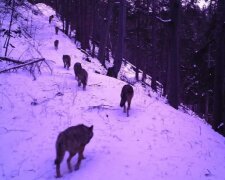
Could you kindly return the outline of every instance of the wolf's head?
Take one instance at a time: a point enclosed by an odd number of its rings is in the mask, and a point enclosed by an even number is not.
[[[74,64],[74,69],[75,73],[79,73],[79,72],[82,68],[81,63],[77,62]]]

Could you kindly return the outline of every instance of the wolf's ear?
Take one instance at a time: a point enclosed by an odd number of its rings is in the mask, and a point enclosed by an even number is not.
[[[93,125],[90,127],[89,128],[92,132],[93,130]]]

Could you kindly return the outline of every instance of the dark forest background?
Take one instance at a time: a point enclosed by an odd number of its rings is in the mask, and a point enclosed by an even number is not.
[[[33,4],[41,2],[51,6],[56,10],[57,15],[63,22],[63,32],[80,43],[80,48],[92,57],[97,57],[103,66],[108,69],[108,75],[117,77],[119,71],[122,63],[127,61],[134,65],[134,69],[136,73],[136,80],[141,81],[145,84],[147,75],[151,77],[151,87],[155,92],[159,89],[163,90],[162,95],[168,98],[168,103],[175,108],[182,107],[187,107],[206,120],[217,131],[225,136],[225,43],[225,0],[210,0],[208,6],[201,9],[197,4],[197,0],[131,0],[127,1],[123,0],[28,0]],[[110,58],[114,59],[113,68],[106,67],[106,63]],[[14,0],[5,0],[8,5]],[[140,71],[144,73],[140,76]]]

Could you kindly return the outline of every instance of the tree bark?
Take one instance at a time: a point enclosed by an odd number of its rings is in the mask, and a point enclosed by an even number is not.
[[[11,70],[16,69],[29,65],[40,62],[40,61],[44,61],[46,59],[43,58],[41,59],[36,60],[26,63],[24,63],[20,65],[12,67],[11,68],[5,69],[1,71],[0,72],[1,73],[3,73]]]
[[[119,27],[118,42],[117,42],[118,44],[114,61],[114,66],[115,76],[117,77],[121,67],[122,63],[122,61],[124,53],[124,46],[125,30],[125,25],[126,11],[125,0],[120,0],[120,4],[119,19]]]
[[[11,36],[11,30],[13,19],[13,17],[15,9],[15,0],[12,0],[12,11],[10,21],[9,28],[6,40],[6,45],[5,49],[6,47],[5,54],[5,58],[7,55],[8,51],[9,43]]]
[[[225,58],[225,51],[224,53],[225,45],[225,27],[224,23],[225,19],[225,1],[223,0],[218,0],[217,18],[216,35],[216,52],[217,50],[216,57],[215,77],[214,82],[214,93],[213,114],[214,119],[213,124],[213,128],[218,131],[218,128],[221,123],[224,123],[223,128],[223,132],[225,135],[225,119],[223,111],[225,111],[225,103],[224,105],[225,97],[224,91],[225,87],[224,82],[224,78],[225,72],[224,74]]]
[[[179,28],[180,8],[180,4],[179,0],[170,0],[171,14],[171,21],[170,25],[171,35],[170,56],[168,66],[168,75],[169,81],[167,82],[168,84],[168,101],[170,105],[176,109],[178,109],[179,101],[179,57],[178,53],[179,41]]]
[[[105,67],[105,62],[106,52],[107,44],[108,44],[107,42],[109,34],[109,29],[111,22],[112,12],[113,4],[112,0],[109,0],[108,3],[108,10],[107,17],[104,18],[103,26],[102,30],[103,32],[101,37],[99,50],[98,54],[98,58],[102,65]]]
[[[152,72],[151,77],[152,75],[151,83],[151,87],[155,92],[157,91],[156,82],[157,71],[158,71],[156,63],[156,22],[155,18],[152,18],[152,34],[151,32],[152,36]],[[152,11],[154,17],[156,15],[155,4],[155,0],[152,0]]]

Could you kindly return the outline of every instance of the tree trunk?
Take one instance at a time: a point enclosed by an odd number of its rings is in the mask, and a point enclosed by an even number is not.
[[[70,14],[70,4],[69,0],[65,0],[65,8],[64,6],[65,10],[64,8],[65,12],[65,31],[64,31],[67,36],[69,35],[69,31],[70,17],[71,19]]]
[[[223,0],[218,0],[217,18],[216,37],[216,52],[217,50],[216,57],[215,77],[214,82],[214,95],[213,114],[214,119],[213,124],[213,128],[217,131],[219,126],[222,122],[225,123],[225,119],[223,111],[225,110],[224,103],[225,99],[224,88],[225,90],[224,83],[224,77],[225,53],[224,51],[225,47],[225,27],[224,23],[225,19],[225,1]],[[225,124],[223,126],[223,131],[225,134]]]
[[[152,34],[151,32],[152,36],[152,71],[151,78],[152,76],[151,83],[151,88],[155,91],[157,91],[156,82],[156,78],[157,74],[156,76],[158,70],[156,66],[156,27],[155,18],[152,18]],[[152,6],[153,16],[156,16],[155,5],[155,0],[152,0]]]
[[[119,21],[119,29],[118,40],[118,44],[116,52],[116,55],[114,61],[114,66],[115,76],[117,77],[122,64],[122,61],[124,53],[124,46],[125,30],[126,11],[125,0],[120,0],[120,4]]]
[[[13,17],[15,9],[15,0],[12,0],[12,11],[10,21],[9,28],[6,40],[6,44],[5,57],[7,56],[8,51],[9,43],[11,36],[11,30],[13,19]]]
[[[109,0],[108,5],[107,17],[105,18],[104,19],[102,31],[103,31],[102,34],[100,42],[100,45],[98,54],[98,58],[102,65],[105,67],[105,62],[106,52],[106,48],[108,43],[107,42],[109,34],[109,29],[111,21],[112,13],[113,4],[112,0]]]
[[[178,96],[179,90],[179,57],[178,53],[179,41],[179,28],[180,8],[180,4],[179,0],[170,0],[171,14],[171,21],[170,25],[171,35],[170,56],[168,66],[168,75],[169,81],[167,82],[168,84],[168,101],[170,105],[176,109],[178,109],[179,101],[179,94]]]

